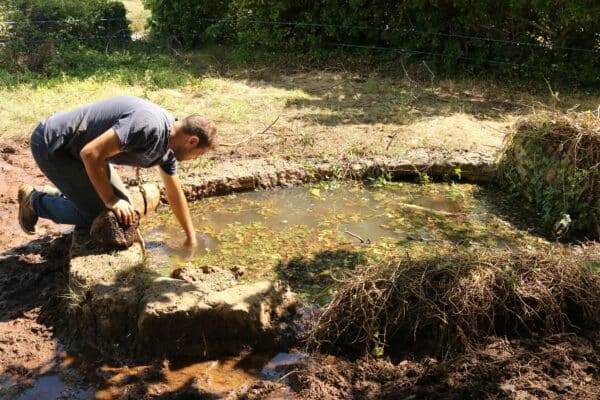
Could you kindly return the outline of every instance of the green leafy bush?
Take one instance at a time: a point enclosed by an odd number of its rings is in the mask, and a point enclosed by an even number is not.
[[[600,239],[600,118],[589,112],[580,114],[560,116],[543,116],[519,122],[503,154],[499,170],[500,180],[510,192],[529,201],[540,214],[542,223],[545,229],[553,232],[558,236],[583,236]]]
[[[377,46],[399,48],[406,57],[428,57],[441,69],[452,71],[468,69],[477,72],[491,68],[523,74],[556,71],[566,72],[581,80],[598,82],[600,67],[600,45],[598,35],[600,31],[600,3],[593,0],[570,2],[531,0],[494,1],[434,0],[397,1],[389,0],[324,0],[320,1],[294,0],[232,0],[204,1],[182,0],[145,0],[152,13],[152,27],[157,35],[174,34],[180,42],[198,46],[209,41],[221,41],[236,38],[239,43],[251,49],[260,48],[270,50],[325,54],[340,50],[340,44]],[[225,17],[236,22],[216,22]],[[387,53],[387,57],[398,57],[398,52]],[[569,48],[580,48],[597,51],[577,51]],[[374,51],[369,49],[369,54],[381,54]]]
[[[38,71],[47,69],[57,57],[59,47],[72,47],[75,41],[78,45],[89,46],[105,45],[110,42],[118,42],[129,41],[131,33],[126,18],[126,10],[122,2],[106,0],[8,0],[0,6],[0,14],[4,20],[15,21],[14,24],[3,25],[1,37],[7,42],[0,50],[0,64],[6,68],[13,69],[24,68]]]
[[[228,24],[218,21],[227,17],[230,0],[178,0],[174,1],[162,0],[144,0],[145,7],[151,11],[152,15],[149,25],[152,36],[156,39],[164,39],[173,40],[182,44],[194,46],[213,41],[222,41],[230,32]]]
[[[19,22],[10,28],[10,35],[14,38],[22,39],[26,42],[44,41],[49,38],[65,40],[71,38],[89,39],[101,36],[127,37],[130,33],[126,16],[126,10],[122,2],[106,0],[8,0],[5,6],[5,18]]]
[[[327,0],[318,2],[278,0],[232,0],[231,12],[241,21],[237,27],[241,42],[254,46],[265,46],[275,49],[285,48],[305,51],[312,48],[335,48],[337,44],[368,45],[402,48],[406,56],[429,56],[436,60],[439,68],[454,70],[459,66],[479,70],[490,66],[507,70],[515,69],[514,64],[527,64],[534,69],[551,70],[575,68],[585,71],[588,79],[597,79],[600,65],[600,53],[581,52],[554,48],[558,46],[566,48],[600,49],[597,35],[600,30],[600,19],[593,16],[600,14],[600,3],[588,0],[573,2],[518,0],[509,2],[444,0],[393,1],[389,0],[368,1],[364,0]],[[323,24],[326,26],[310,25],[303,26],[256,24],[246,20],[289,21],[311,24]],[[519,43],[534,43],[539,46],[527,46]],[[474,37],[491,38],[495,40],[482,40]]]

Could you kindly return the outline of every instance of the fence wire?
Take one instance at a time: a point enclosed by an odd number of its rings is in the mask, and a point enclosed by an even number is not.
[[[511,40],[485,37],[473,35],[445,33],[425,30],[412,27],[395,27],[387,25],[378,27],[354,25],[350,25],[323,23],[317,23],[286,21],[275,21],[244,19],[238,19],[224,18],[220,19],[214,18],[201,18],[197,21],[221,23],[251,24],[262,25],[307,27],[334,28],[344,30],[358,30],[384,32],[399,32],[411,34],[416,34],[437,36],[458,39],[498,43],[520,47],[528,47],[541,48],[549,50],[558,50],[600,54],[600,49],[581,48]],[[0,25],[5,25],[9,26],[20,25],[62,24],[66,25],[80,23],[115,22],[125,22],[142,20],[157,21],[155,18],[103,18],[99,19],[81,20],[83,19],[49,20],[13,21],[0,21]]]
[[[545,45],[545,44],[526,42],[459,34],[452,34],[422,30],[411,27],[404,28],[396,27],[375,27],[334,24],[285,21],[274,21],[222,18],[202,18],[197,20],[203,22],[242,24],[256,24],[274,26],[291,26],[309,28],[333,28],[337,29],[388,32],[400,32],[410,34],[431,35],[454,39],[483,42],[490,42],[521,47],[541,48],[552,51],[577,52],[585,53],[600,54],[600,49],[592,49]],[[357,49],[388,52],[454,59],[491,65],[546,72],[558,72],[573,75],[577,71],[554,68],[545,68],[534,65],[503,60],[472,57],[441,52],[375,45],[347,43],[325,43],[326,46],[347,49]],[[49,36],[43,39],[18,39],[0,40],[0,46],[18,42],[27,45],[39,45],[51,40],[59,42],[70,42],[74,40],[81,42],[100,40],[107,42],[119,39],[131,39],[131,35],[120,32],[110,35],[88,35],[77,37],[52,38]],[[102,18],[85,20],[81,19],[17,21],[0,21],[0,26],[13,26],[24,25],[61,24],[66,25],[117,22],[130,22],[138,20],[156,21],[156,19],[138,18]],[[203,37],[204,33],[173,32],[169,35],[158,35],[158,39],[198,38]]]

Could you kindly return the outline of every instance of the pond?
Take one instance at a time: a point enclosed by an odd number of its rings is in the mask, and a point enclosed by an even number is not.
[[[341,271],[352,269],[368,260],[381,258],[394,252],[408,253],[414,258],[451,246],[460,246],[504,249],[531,244],[539,244],[545,241],[513,226],[511,222],[501,217],[498,209],[509,200],[496,191],[469,184],[420,184],[388,182],[383,181],[369,186],[356,183],[342,183],[332,182],[296,188],[252,192],[204,199],[190,205],[200,245],[193,253],[177,247],[183,240],[182,230],[166,207],[143,223],[143,230],[149,252],[149,262],[164,275],[169,275],[174,268],[207,265],[235,266],[240,264],[248,269],[244,279],[279,279],[289,283],[293,289],[306,297],[324,295],[324,301],[331,292],[330,284]]]

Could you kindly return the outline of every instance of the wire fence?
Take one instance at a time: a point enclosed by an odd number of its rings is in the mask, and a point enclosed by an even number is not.
[[[405,48],[387,47],[380,46],[362,45],[342,43],[329,43],[329,45],[344,48],[366,49],[409,54],[422,55],[443,58],[451,58],[459,60],[471,61],[493,65],[504,66],[541,71],[545,71],[546,69],[530,65],[497,60],[491,60],[483,58],[471,57],[454,55],[446,53],[433,52],[427,51],[413,50]],[[568,72],[565,70],[555,69],[555,71]]]
[[[85,23],[119,21],[123,22],[137,20],[145,20],[145,18],[100,18],[98,19],[91,19],[87,20],[77,19],[50,20],[33,20],[11,21],[0,21],[0,25],[14,26],[17,25],[32,25],[55,24],[59,25],[62,24]]]
[[[481,43],[495,43],[523,48],[538,48],[555,52],[572,52],[594,54],[600,54],[600,49],[594,49],[558,46],[540,43],[527,42],[460,34],[453,34],[423,30],[412,27],[379,27],[285,21],[275,21],[223,18],[199,18],[199,22],[242,24],[255,24],[273,26],[287,26],[305,28],[327,28],[384,32],[400,32],[408,34],[429,35]],[[446,58],[496,66],[500,66],[534,71],[576,74],[572,69],[567,70],[555,67],[551,69],[534,65],[503,60],[491,59],[424,50],[418,50],[401,47],[392,47],[377,45],[346,43],[323,43],[327,46],[345,49],[351,49],[377,51],[442,58]],[[69,25],[120,22],[132,22],[138,20],[149,20],[145,18],[100,18],[98,19],[36,20],[28,21],[0,21],[0,26],[11,27],[23,25],[42,25],[46,24]],[[75,40],[82,42],[97,40],[108,42],[120,39],[126,40],[131,38],[131,34],[120,31],[109,35],[86,35],[78,37],[58,37],[52,38],[53,41],[64,42]],[[159,35],[158,38],[168,40],[186,38],[198,38],[203,37],[204,33],[176,32],[171,31],[169,35]],[[28,45],[39,45],[45,43],[49,38],[42,39],[14,39],[0,40],[0,45],[5,45],[15,42],[19,42]]]
[[[197,21],[207,22],[245,24],[255,24],[262,25],[331,28],[350,30],[362,30],[367,31],[412,33],[416,34],[437,36],[456,39],[497,43],[518,46],[568,51],[600,54],[600,49],[581,48],[539,43],[527,42],[478,36],[474,35],[456,34],[424,30],[413,27],[391,27],[388,25],[381,27],[320,23],[297,22],[291,21],[272,21],[247,19],[215,18],[201,18]],[[113,22],[146,21],[146,18],[101,18],[86,20],[78,19],[14,21],[0,21],[0,25],[12,26],[17,25],[34,25],[51,24],[64,25],[82,23]],[[151,19],[153,22],[157,19]]]

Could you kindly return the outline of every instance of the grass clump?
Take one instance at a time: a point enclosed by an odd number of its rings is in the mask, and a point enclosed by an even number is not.
[[[557,236],[586,236],[600,240],[600,118],[592,112],[567,115],[538,115],[517,123],[504,152],[499,168],[500,180],[513,194],[526,198],[540,214],[543,227]]]
[[[347,276],[331,303],[322,310],[308,334],[309,347],[329,351],[368,352],[375,355],[409,349],[413,351],[436,354],[468,348],[490,335],[516,337],[536,334],[552,334],[597,326],[600,321],[600,275],[586,266],[594,256],[590,250],[586,256],[564,255],[557,251],[553,253],[541,252],[515,251],[508,253],[470,252],[463,249],[416,260],[409,257],[392,258],[386,266],[376,263]]]

